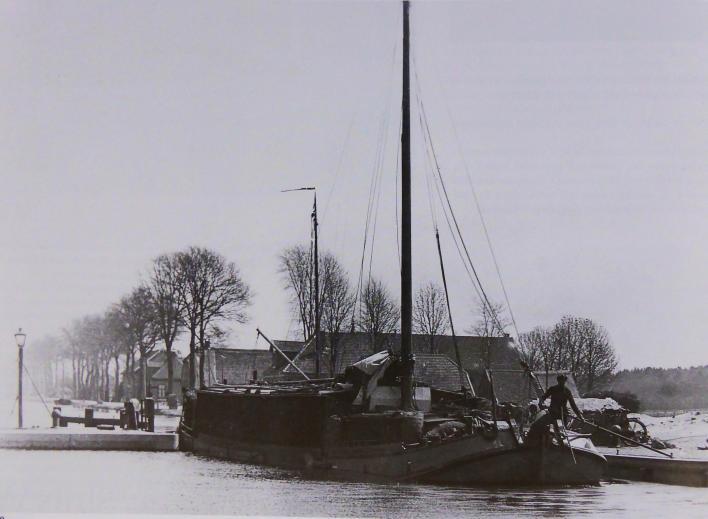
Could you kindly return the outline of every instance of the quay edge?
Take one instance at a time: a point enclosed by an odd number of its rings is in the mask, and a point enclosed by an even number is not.
[[[107,450],[157,452],[178,451],[178,435],[173,433],[154,433],[139,431],[75,431],[63,429],[46,430],[38,429],[8,430],[0,431],[0,449],[55,450]]]

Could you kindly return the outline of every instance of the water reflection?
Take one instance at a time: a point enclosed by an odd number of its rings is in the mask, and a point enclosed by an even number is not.
[[[249,465],[243,465],[182,453],[0,451],[0,506],[3,512],[38,512],[171,513],[367,517],[508,517],[600,515],[643,514],[649,517],[681,511],[681,517],[708,516],[708,490],[643,484],[606,484],[596,487],[545,489],[518,488],[480,489],[407,484],[401,485],[312,480],[300,473]]]

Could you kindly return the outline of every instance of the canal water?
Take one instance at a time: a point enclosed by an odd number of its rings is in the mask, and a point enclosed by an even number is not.
[[[478,489],[417,485],[381,485],[309,480],[298,473],[216,460],[180,452],[162,453],[73,451],[36,451],[0,450],[0,515],[29,512],[74,514],[79,513],[205,514],[354,517],[567,517],[577,516],[638,517],[708,517],[708,489],[638,483],[607,483],[597,487],[550,489]]]

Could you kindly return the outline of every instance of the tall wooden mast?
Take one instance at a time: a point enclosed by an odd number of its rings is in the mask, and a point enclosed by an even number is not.
[[[321,355],[320,332],[320,309],[319,274],[318,234],[317,202],[315,190],[312,217],[312,224],[314,236],[314,294],[315,316],[315,335],[314,339],[315,345],[315,370],[316,378],[320,378],[321,366]]]
[[[401,148],[402,164],[402,201],[401,218],[402,224],[401,241],[402,254],[401,261],[401,357],[403,365],[401,385],[401,406],[403,410],[413,410],[412,385],[413,372],[412,341],[412,302],[411,227],[411,169],[410,128],[410,81],[409,58],[410,51],[409,16],[409,2],[405,0],[403,4],[403,15],[402,114]]]

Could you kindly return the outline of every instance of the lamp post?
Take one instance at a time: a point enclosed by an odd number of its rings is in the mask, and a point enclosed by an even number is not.
[[[23,351],[26,340],[26,334],[19,328],[18,332],[14,335],[18,349],[18,428],[21,429],[23,428],[23,375]]]

